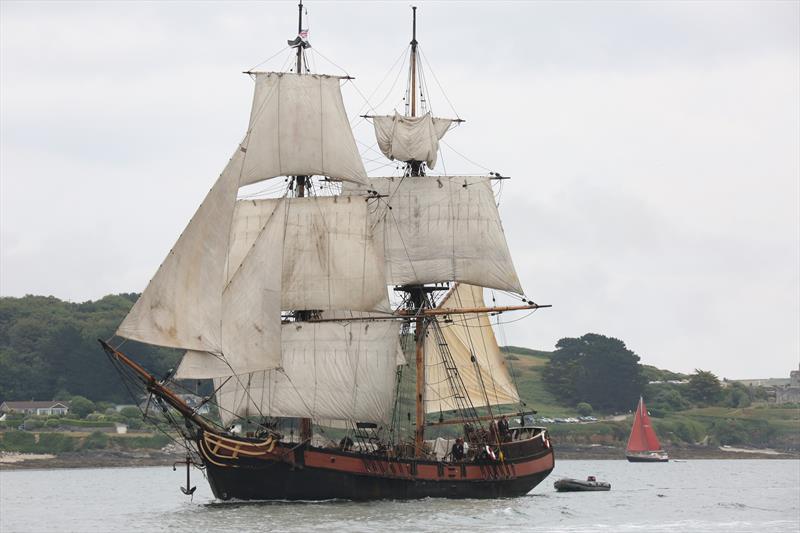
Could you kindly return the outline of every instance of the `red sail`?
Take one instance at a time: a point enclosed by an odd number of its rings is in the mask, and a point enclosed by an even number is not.
[[[650,419],[643,401],[641,398],[637,408],[632,428],[627,447],[627,452],[633,452],[656,451],[662,448],[655,433],[652,427]]]

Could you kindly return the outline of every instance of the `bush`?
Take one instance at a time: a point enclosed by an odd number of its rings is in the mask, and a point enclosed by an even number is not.
[[[12,430],[4,433],[2,441],[2,449],[9,451],[24,452],[31,452],[34,450],[35,438],[33,434],[28,432]]]
[[[105,434],[101,432],[95,431],[86,437],[81,447],[81,449],[87,450],[92,449],[104,449],[108,447],[109,437]]]
[[[142,414],[139,408],[128,406],[130,407],[125,407],[120,410],[119,414],[123,416],[124,418],[129,419],[142,419]]]
[[[69,426],[81,428],[88,428],[111,427],[115,427],[114,422],[104,421],[80,420],[64,418],[60,420],[61,426]]]
[[[114,410],[114,404],[109,402],[103,401],[97,401],[99,402],[95,402],[95,408],[97,411],[105,413],[109,410]]]
[[[70,412],[79,418],[84,418],[95,410],[95,404],[83,396],[74,396],[70,401]]]
[[[47,420],[44,424],[45,429],[46,428],[56,428],[62,426],[63,424],[61,419],[53,418]]]
[[[576,409],[579,415],[583,416],[587,416],[592,414],[593,410],[592,406],[588,403],[584,402],[577,403]]]
[[[73,451],[75,447],[75,439],[66,435],[59,433],[43,433],[39,435],[39,441],[35,446],[36,451],[44,453],[57,453]]]
[[[44,424],[41,420],[33,418],[25,420],[23,424],[26,430],[30,430],[40,428],[44,426]]]
[[[144,426],[142,419],[126,419],[125,423],[127,424],[129,429],[135,430],[140,429]]]
[[[513,354],[509,354],[505,356],[506,361],[507,360],[511,360],[515,361],[520,359],[519,358],[517,355]]]

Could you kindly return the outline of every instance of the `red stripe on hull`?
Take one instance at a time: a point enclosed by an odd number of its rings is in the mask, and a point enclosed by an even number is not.
[[[526,494],[553,470],[554,454],[541,437],[503,444],[506,461],[457,462],[449,463],[423,460],[397,459],[374,455],[277,443],[273,446],[265,446],[264,442],[205,434],[198,439],[201,455],[208,469],[208,478],[215,496],[222,499],[367,499],[441,497],[464,498],[488,498]]]

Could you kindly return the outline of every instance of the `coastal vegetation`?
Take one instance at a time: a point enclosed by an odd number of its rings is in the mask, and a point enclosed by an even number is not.
[[[560,339],[552,352],[508,345],[502,349],[526,411],[537,410],[537,418],[562,418],[594,415],[600,420],[582,424],[545,423],[556,441],[579,444],[623,445],[630,430],[630,412],[643,395],[657,431],[666,445],[737,445],[800,449],[800,409],[796,406],[786,408],[767,403],[767,390],[734,382],[721,381],[713,373],[699,369],[689,375],[640,364],[640,359],[622,340],[589,332],[581,337]],[[0,450],[50,453],[96,449],[131,449],[163,446],[169,438],[158,433],[135,405],[114,409],[114,404],[134,402],[96,342],[96,338],[109,338],[138,295],[134,294],[109,295],[95,302],[71,303],[48,297],[0,298],[0,400],[68,400],[71,412],[66,416],[39,417],[10,414],[0,424]],[[129,342],[125,345],[147,367],[163,375],[177,364],[179,352]],[[116,425],[123,424],[135,433],[115,435]]]
[[[0,400],[52,399],[61,400],[80,395],[91,401],[130,402],[130,398],[116,373],[97,343],[98,338],[106,339],[112,336],[116,328],[137,298],[137,294],[108,295],[99,300],[80,303],[66,302],[53,297],[33,296],[0,298]],[[178,351],[159,348],[129,341],[125,346],[136,354],[139,361],[157,374],[163,374],[175,365],[180,355]]]

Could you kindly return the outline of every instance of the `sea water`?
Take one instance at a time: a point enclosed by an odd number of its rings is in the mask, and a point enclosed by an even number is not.
[[[185,468],[174,471],[169,467],[0,471],[0,528],[1,532],[94,531],[132,532],[169,531],[325,531],[329,532],[396,531],[498,531],[625,532],[682,531],[777,532],[800,531],[800,460],[692,460],[662,464],[629,463],[624,461],[556,461],[556,470],[527,496],[492,500],[427,499],[414,501],[330,502],[216,502],[201,473],[193,471],[192,483],[198,487],[192,498],[184,496],[178,487],[185,483]],[[589,474],[612,484],[611,492],[556,493],[552,483],[561,477],[585,478]]]

